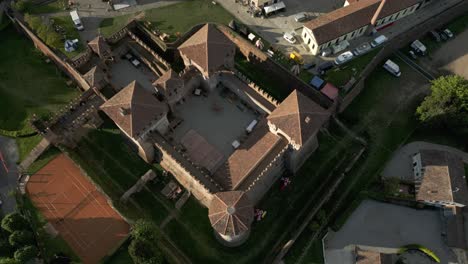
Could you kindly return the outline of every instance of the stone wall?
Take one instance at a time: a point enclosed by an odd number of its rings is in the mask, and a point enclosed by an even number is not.
[[[204,205],[208,207],[212,199],[212,195],[217,192],[223,191],[222,187],[214,181],[212,177],[198,169],[195,164],[191,163],[183,154],[179,152],[161,137],[161,136],[153,132],[152,136],[154,144],[159,151],[160,151],[161,157],[160,165],[166,170],[172,173],[181,185],[189,191]]]
[[[160,70],[162,71],[168,71],[171,67],[169,63],[160,56],[153,50],[148,46],[147,46],[145,42],[144,42],[134,34],[130,31],[128,31],[128,36],[129,34],[130,38],[134,40],[142,47],[147,51],[155,58],[156,62],[157,63],[161,63],[164,68]]]
[[[296,173],[302,166],[305,162],[315,151],[318,147],[319,144],[317,139],[317,135],[313,135],[299,150],[292,150],[291,155],[290,153],[289,167],[293,173]]]
[[[250,200],[255,204],[256,204],[262,199],[265,194],[282,174],[285,170],[285,162],[284,164],[288,148],[287,144],[274,158],[259,174],[248,186],[242,189],[242,190],[246,192]]]
[[[234,70],[235,75],[239,77],[242,80],[250,87],[257,92],[257,93],[268,101],[276,107],[278,107],[280,103],[269,94],[263,90],[255,83],[249,79],[240,72],[236,70]]]
[[[71,65],[59,56],[40,39],[28,28],[24,22],[17,18],[13,17],[14,21],[13,22],[17,24],[22,31],[32,40],[36,48],[41,51],[44,55],[48,57],[63,71],[80,86],[80,88],[87,91],[90,87],[88,84],[78,71]]]

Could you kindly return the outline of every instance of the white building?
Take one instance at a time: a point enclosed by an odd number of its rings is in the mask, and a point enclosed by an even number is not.
[[[373,29],[378,30],[390,25],[396,21],[415,12],[421,4],[422,0],[403,0],[399,1],[373,0],[347,0],[344,7],[319,17],[304,24],[302,35],[302,39],[307,45],[313,55],[319,54],[322,50],[346,40],[351,40],[363,35]]]

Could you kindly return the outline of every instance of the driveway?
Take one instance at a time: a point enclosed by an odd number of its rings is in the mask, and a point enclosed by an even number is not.
[[[462,158],[463,162],[468,164],[468,153],[464,152],[452,147],[420,141],[416,141],[408,144],[402,147],[394,153],[390,161],[387,163],[382,175],[385,178],[389,178],[394,177],[399,178],[403,180],[413,181],[412,161],[411,159],[412,155],[418,152],[422,149],[427,149],[440,150],[450,152],[457,155]]]
[[[2,210],[5,213],[9,213],[14,211],[16,206],[16,202],[15,197],[10,197],[8,194],[10,191],[15,189],[17,185],[17,167],[16,163],[19,158],[18,149],[15,140],[1,136],[0,137],[0,196],[3,201]]]
[[[353,253],[354,245],[373,248],[380,252],[392,253],[396,253],[400,247],[410,244],[420,244],[432,250],[440,259],[442,263],[447,263],[456,259],[455,255],[446,245],[441,235],[441,230],[442,226],[440,214],[437,210],[418,210],[406,207],[368,200],[364,200],[361,204],[353,213],[342,228],[337,232],[330,232],[325,239],[325,254],[326,262],[331,264],[338,263],[342,264],[353,263]]]

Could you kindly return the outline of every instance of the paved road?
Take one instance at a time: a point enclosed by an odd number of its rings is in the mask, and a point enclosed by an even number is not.
[[[413,175],[412,168],[412,162],[410,158],[412,155],[418,152],[422,149],[431,149],[447,151],[457,155],[466,163],[468,164],[468,153],[464,152],[452,147],[420,141],[416,141],[408,144],[402,147],[394,153],[391,160],[387,163],[385,168],[382,173],[383,177],[387,178],[392,177],[398,177],[402,179],[411,180]]]
[[[8,138],[0,136],[0,196],[3,201],[2,210],[4,213],[8,213],[14,211],[16,206],[16,201],[14,197],[10,197],[8,194],[11,190],[15,189],[17,184],[17,167],[16,163],[19,158],[18,149],[15,140]]]

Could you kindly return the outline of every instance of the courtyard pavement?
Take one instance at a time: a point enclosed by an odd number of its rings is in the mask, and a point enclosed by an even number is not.
[[[0,153],[1,157],[0,162],[0,199],[4,202],[0,209],[6,214],[14,211],[16,207],[16,201],[14,196],[8,195],[11,190],[15,190],[17,185],[17,179],[18,175],[16,162],[19,160],[18,148],[14,139],[9,138],[0,136]]]
[[[406,207],[378,202],[369,200],[365,200],[361,204],[353,213],[342,228],[337,232],[330,232],[325,239],[325,263],[333,264],[338,263],[342,264],[355,263],[353,256],[354,245],[360,245],[366,247],[371,247],[381,252],[396,253],[400,247],[411,244],[420,244],[432,250],[440,259],[442,263],[447,263],[456,259],[455,255],[446,245],[441,235],[442,227],[441,217],[439,212],[435,210],[418,210]]]
[[[152,84],[158,77],[148,68],[147,68],[142,62],[138,68],[137,68],[131,64],[128,60],[123,59],[119,60],[110,67],[111,76],[110,80],[113,85],[119,90],[125,87],[133,81],[135,80],[144,88],[153,93],[156,91]]]
[[[183,119],[183,122],[176,128],[175,135],[176,140],[179,141],[191,128],[199,134],[208,142],[224,155],[225,158],[229,157],[235,150],[232,146],[232,142],[237,139],[239,141],[246,134],[245,130],[251,121],[258,118],[251,110],[242,105],[239,99],[235,98],[221,97],[219,89],[209,93],[207,97],[201,96],[192,96],[187,98],[186,102],[176,107],[175,115]]]
[[[464,162],[468,164],[468,153],[459,150],[455,148],[443,145],[436,144],[425,142],[418,141],[407,144],[396,151],[393,155],[391,159],[386,165],[381,175],[385,178],[399,178],[403,180],[413,181],[412,161],[411,159],[412,155],[418,152],[422,149],[427,149],[440,150],[450,152],[459,156]]]

